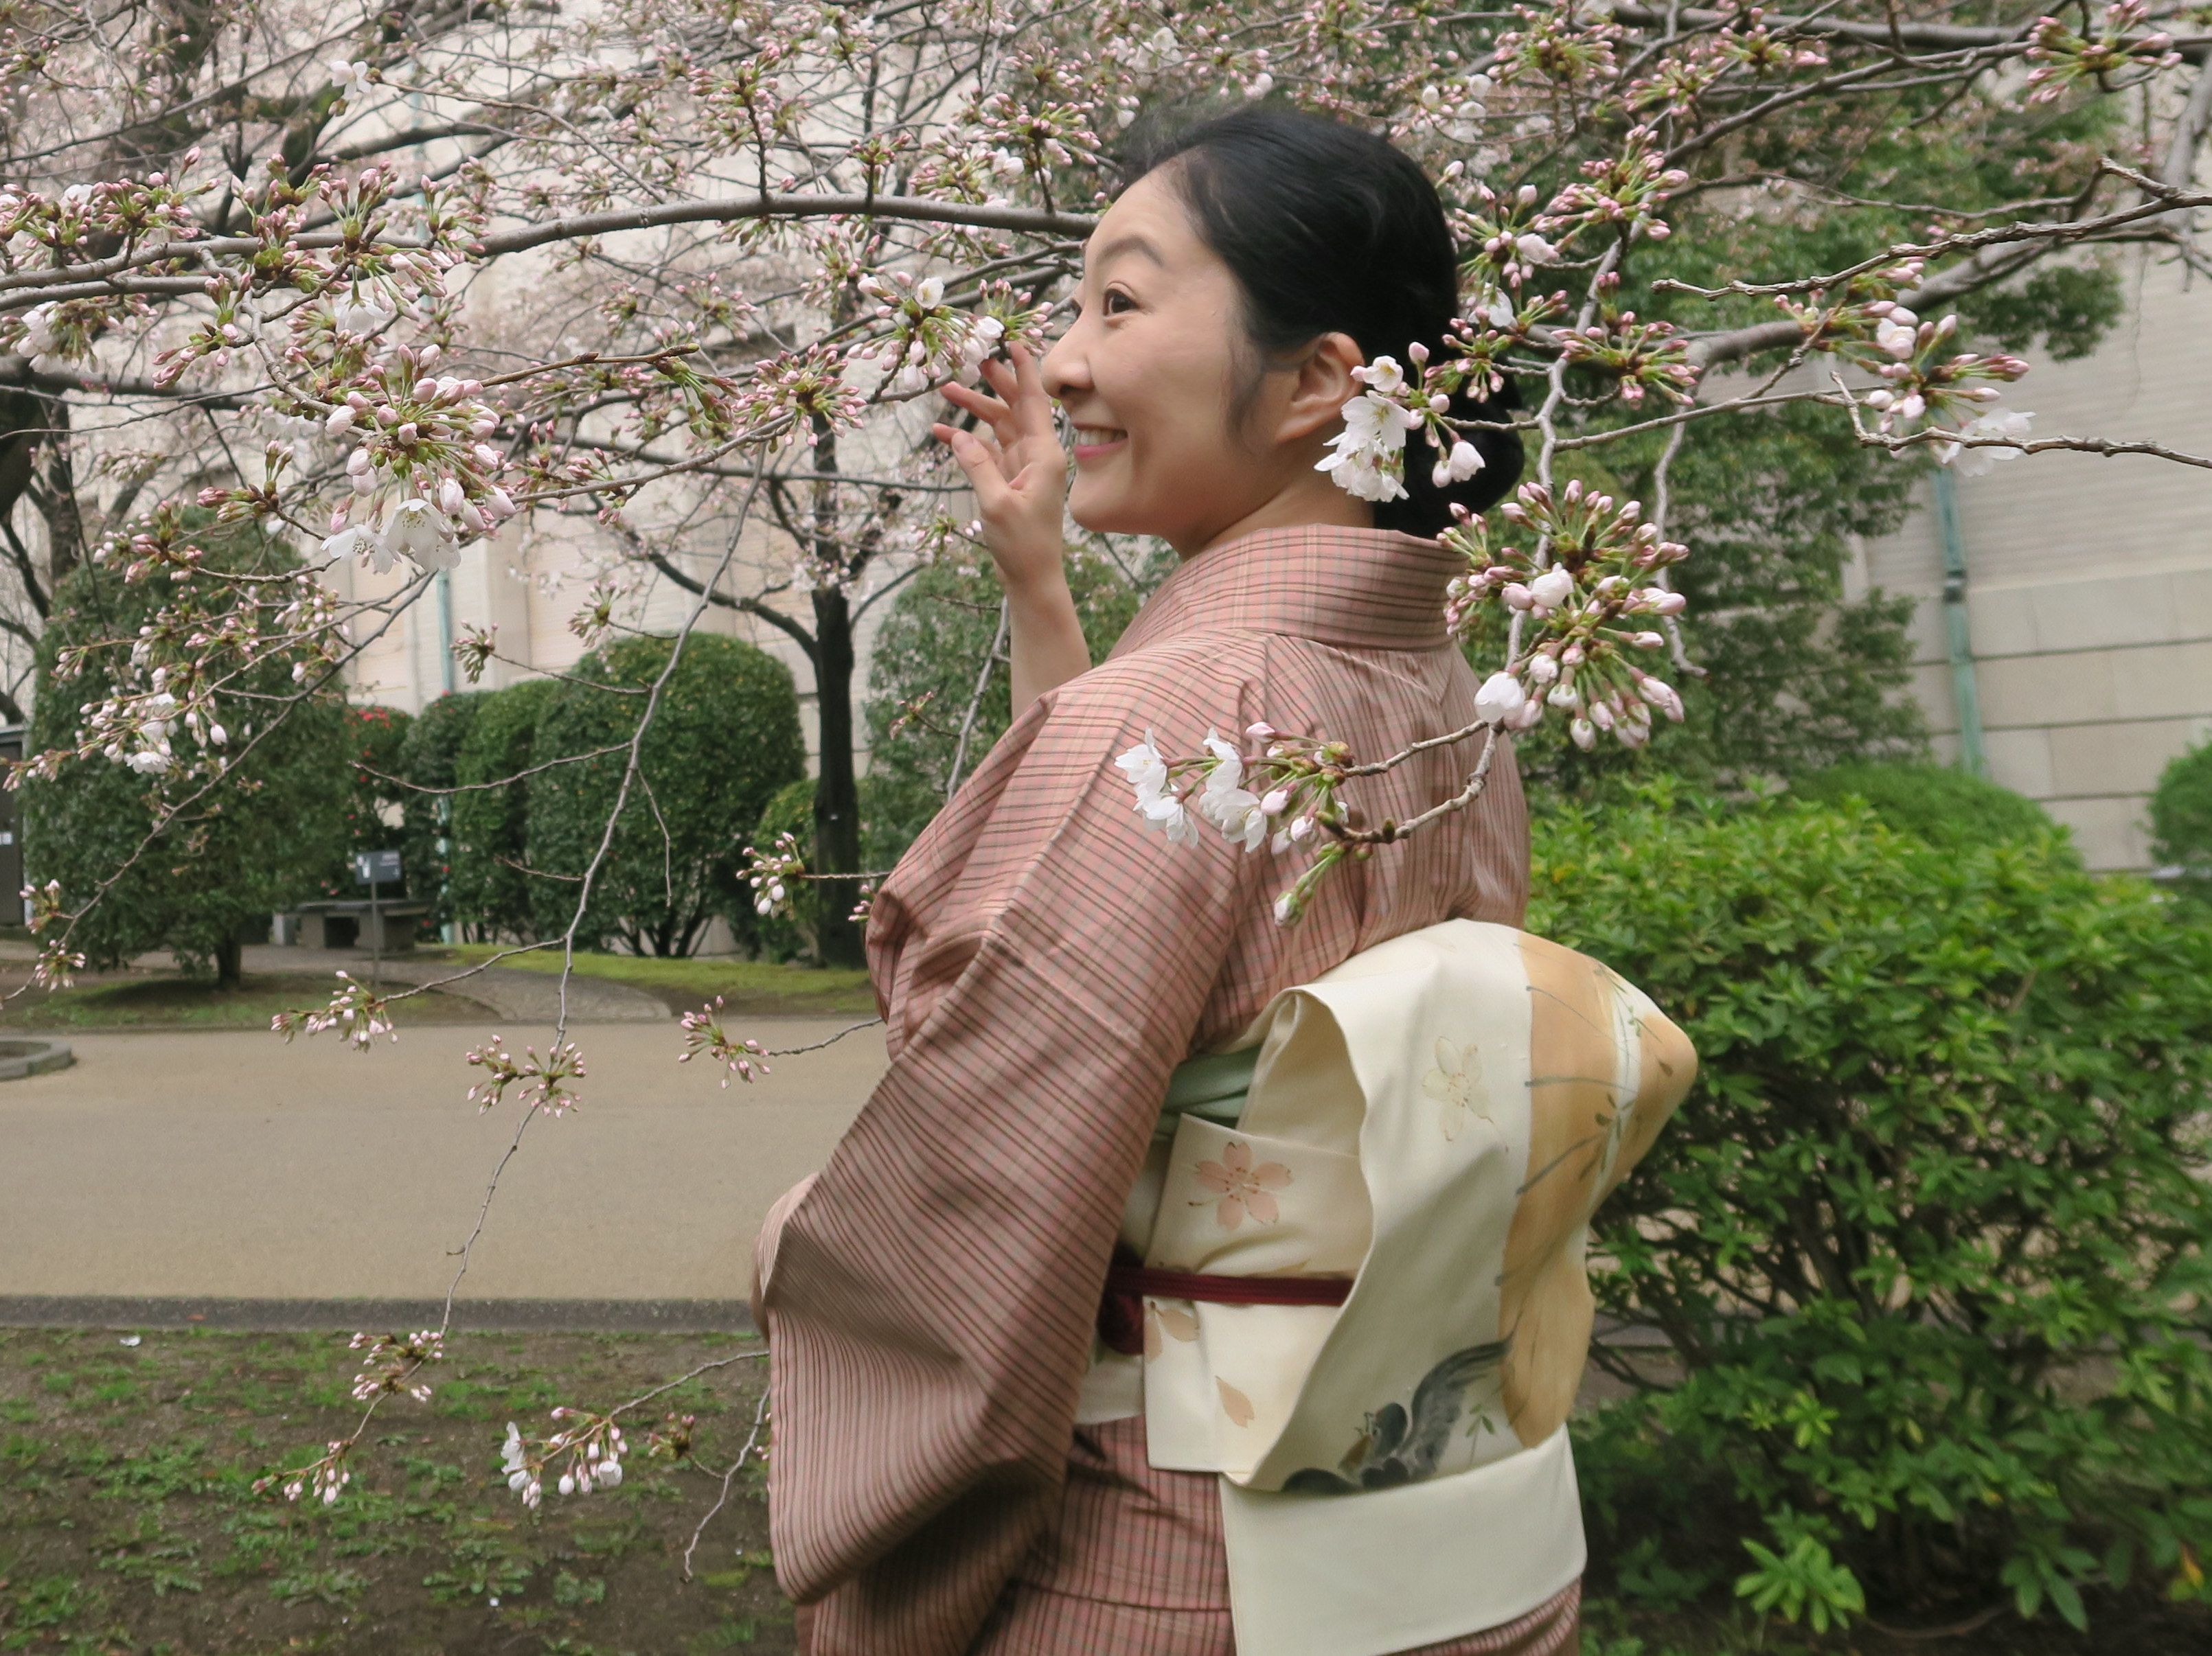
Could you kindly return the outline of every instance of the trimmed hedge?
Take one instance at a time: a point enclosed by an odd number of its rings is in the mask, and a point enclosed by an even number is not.
[[[2197,903],[2212,902],[2212,742],[2176,756],[2165,767],[2150,802],[2149,812],[2154,837],[2153,857],[2160,866],[2177,869],[2176,889]]]
[[[399,755],[400,774],[413,786],[404,793],[403,858],[410,894],[433,901],[434,909],[426,919],[426,928],[434,931],[458,918],[451,883],[451,822],[454,798],[449,792],[427,792],[416,790],[450,790],[457,785],[459,753],[479,712],[494,693],[478,690],[446,693],[422,709],[410,726]]]
[[[2212,1295],[2212,1186],[2202,1179],[2212,1064],[2212,931],[2184,925],[2145,882],[2087,875],[2057,835],[1941,845],[1889,828],[1865,805],[1686,804],[1656,789],[1623,810],[1559,813],[1540,824],[1529,926],[1591,954],[1640,986],[1692,1036],[1702,1059],[1698,1084],[1650,1157],[1601,1212],[1592,1255],[1601,1312],[1664,1335],[1681,1368],[1662,1382],[1618,1350],[1599,1359],[1639,1392],[1577,1425],[1586,1498],[1623,1581],[1727,1586],[1801,1611],[1848,1616],[1861,1590],[1881,1615],[1923,1623],[1977,1611],[1994,1597],[2081,1623],[2087,1587],[2140,1575],[2189,1592],[2191,1561],[2212,1551],[2212,1364],[2201,1320]]]
[[[538,721],[558,686],[550,679],[527,679],[484,695],[460,742],[454,760],[455,793],[451,811],[451,869],[448,890],[453,916],[482,940],[526,939],[532,935],[532,906],[526,866],[528,783],[516,779],[532,762]]]
[[[640,749],[640,771],[594,878],[578,936],[599,947],[613,937],[640,954],[689,955],[710,919],[722,914],[741,938],[752,935],[753,908],[741,873],[743,848],[775,792],[805,774],[805,752],[794,687],[788,669],[765,652],[732,638],[695,633],[684,643]],[[581,890],[577,882],[597,856],[627,766],[626,750],[575,757],[627,743],[635,734],[653,685],[667,665],[674,640],[658,636],[624,640],[586,658],[550,697],[538,726],[533,763],[574,758],[538,772],[530,781],[527,839],[530,866],[545,877],[532,882],[533,915],[540,936],[565,930]]]
[[[1862,800],[1890,828],[1941,845],[1977,845],[2067,834],[2037,803],[2015,792],[1960,769],[1929,764],[1854,761],[1797,777],[1790,783],[1790,795],[1808,802],[1836,804],[1852,798]]]

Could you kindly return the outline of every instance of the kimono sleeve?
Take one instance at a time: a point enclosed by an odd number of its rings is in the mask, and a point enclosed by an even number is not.
[[[1015,727],[973,782],[989,810],[941,872],[917,985],[927,1010],[903,1022],[889,1071],[816,1183],[785,1218],[766,1292],[775,1403],[772,1539],[781,1580],[795,1598],[817,1604],[812,1625],[823,1649],[863,1651],[899,1629],[884,1650],[962,1652],[1056,1506],[1110,1247],[1172,1068],[1184,1058],[1243,918],[1264,909],[1267,857],[1248,858],[1209,828],[1180,845],[1138,816],[1128,780],[1111,761],[1156,728],[1163,751],[1193,751],[1208,728],[1240,729],[1254,692],[1221,662],[1170,675],[1139,655],[1078,679]]]

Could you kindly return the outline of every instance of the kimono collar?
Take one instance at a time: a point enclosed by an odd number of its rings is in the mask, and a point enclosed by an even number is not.
[[[1179,634],[1218,630],[1291,634],[1341,647],[1417,650],[1437,648],[1445,642],[1445,585],[1466,567],[1464,558],[1437,543],[1389,531],[1310,525],[1257,531],[1189,558],[1155,591],[1111,652],[1118,657]]]

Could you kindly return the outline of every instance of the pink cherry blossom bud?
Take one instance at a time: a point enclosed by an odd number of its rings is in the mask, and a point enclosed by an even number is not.
[[[372,464],[372,458],[368,449],[363,446],[356,447],[349,456],[345,467],[349,473],[357,477],[369,470]]]
[[[1631,642],[1639,647],[1648,649],[1661,647],[1664,642],[1663,637],[1658,633],[1647,630],[1632,635]]]
[[[1267,721],[1260,720],[1248,725],[1245,734],[1253,740],[1264,741],[1271,739],[1278,734],[1276,729]]]
[[[1525,611],[1533,608],[1535,600],[1528,586],[1517,582],[1508,583],[1503,589],[1502,595],[1504,603],[1514,610]]]
[[[1667,683],[1655,677],[1646,676],[1640,678],[1637,688],[1644,700],[1663,713],[1671,719],[1679,722],[1685,717],[1683,703],[1678,692]]]
[[[1569,728],[1571,737],[1577,748],[1584,751],[1592,750],[1595,742],[1595,730],[1589,719],[1577,717],[1571,721]]]
[[[1425,344],[1415,341],[1408,348],[1407,354],[1410,359],[1417,365],[1425,364],[1430,355],[1429,350]]]
[[[1287,807],[1290,797],[1287,791],[1279,788],[1272,791],[1262,798],[1260,807],[1263,814],[1271,817],[1279,816]]]
[[[515,514],[519,508],[504,489],[495,487],[487,491],[483,502],[484,508],[495,519],[506,519]]]
[[[1556,681],[1559,672],[1559,664],[1553,656],[1540,652],[1528,662],[1526,670],[1530,682],[1539,686],[1547,686]]]
[[[340,436],[351,428],[356,420],[356,410],[349,406],[342,404],[332,411],[325,422],[326,434],[333,438]]]
[[[465,499],[465,492],[457,480],[449,476],[441,481],[438,489],[437,499],[441,510],[449,515],[459,515]]]
[[[398,442],[405,446],[411,446],[419,440],[419,429],[416,422],[410,421],[403,422],[398,426],[394,434]]]
[[[1616,720],[1610,707],[1603,701],[1592,702],[1588,710],[1588,719],[1601,730],[1610,730]]]
[[[1545,704],[1540,698],[1530,697],[1518,713],[1507,722],[1505,728],[1516,731],[1527,730],[1534,726],[1542,718]]]
[[[1662,589],[1650,589],[1657,593],[1650,601],[1650,607],[1654,612],[1662,616],[1676,616],[1685,612],[1688,601],[1683,594]]]

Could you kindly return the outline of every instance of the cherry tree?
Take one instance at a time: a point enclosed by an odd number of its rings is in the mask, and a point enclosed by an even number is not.
[[[1054,331],[1112,174],[1115,135],[1156,108],[1273,95],[1383,130],[1431,169],[1467,255],[1455,336],[1370,361],[1328,467],[1355,495],[1392,499],[1411,466],[1464,477],[1480,460],[1452,394],[1516,385],[1527,476],[1506,502],[1446,532],[1466,561],[1449,617],[1491,652],[1475,722],[1438,740],[1464,754],[1462,792],[1411,822],[1364,822],[1358,783],[1410,755],[1357,753],[1328,731],[1231,731],[1188,755],[1136,749],[1121,760],[1145,816],[1177,839],[1212,831],[1283,858],[1285,925],[1335,867],[1431,830],[1485,786],[1502,736],[1554,721],[1577,747],[1640,743],[1696,694],[1695,538],[1675,531],[1669,469],[1684,446],[1787,408],[1814,409],[1867,449],[1967,468],[2057,448],[2212,465],[2142,434],[2039,434],[2009,396],[2027,363],[1977,316],[2046,314],[2123,246],[2198,269],[2197,163],[2212,106],[2212,35],[2178,33],[2143,0],[2064,10],[1855,0],[1806,11],[1558,0],[1484,9],[1359,0],[1231,0],[1200,7],[1045,0],[616,0],[579,9],[410,1],[357,9],[255,0],[221,11],[148,0],[92,9],[34,0],[0,20],[0,519],[15,583],[0,631],[34,638],[58,574],[89,557],[168,595],[153,624],[76,648],[113,686],[68,745],[27,756],[9,780],[33,788],[70,766],[125,765],[146,779],[156,840],[287,716],[282,697],[237,709],[253,670],[281,655],[305,706],[471,545],[561,536],[589,547],[596,579],[571,624],[587,644],[635,626],[647,582],[689,595],[677,647],[717,608],[781,630],[811,658],[822,701],[816,849],[760,847],[756,889],[773,906],[799,880],[860,877],[852,705],[855,622],[913,568],[972,541],[956,473],[926,438],[937,384]],[[649,1395],[508,1435],[504,1457],[523,1498],[611,1484]],[[538,1047],[480,1049],[476,1102],[514,1113],[502,1170],[532,1124],[573,1104],[586,1071],[563,1016]],[[282,1482],[334,1500],[374,1410],[425,1386],[448,1329],[367,1341],[361,1426]],[[277,581],[241,579],[203,557],[185,506],[292,541],[310,567]],[[404,1000],[351,982],[279,1025],[367,1042],[404,1017]],[[72,969],[71,935],[114,884],[33,893],[46,982]],[[775,1056],[708,1006],[686,1019],[686,1049],[749,1081]],[[665,675],[652,685],[577,918],[629,799]],[[398,581],[376,597],[349,597],[331,577],[344,560]],[[472,681],[506,646],[480,629],[455,646]],[[495,1169],[453,1280],[490,1218]],[[847,921],[825,942],[849,959],[858,931]],[[542,946],[574,953],[577,919]]]

